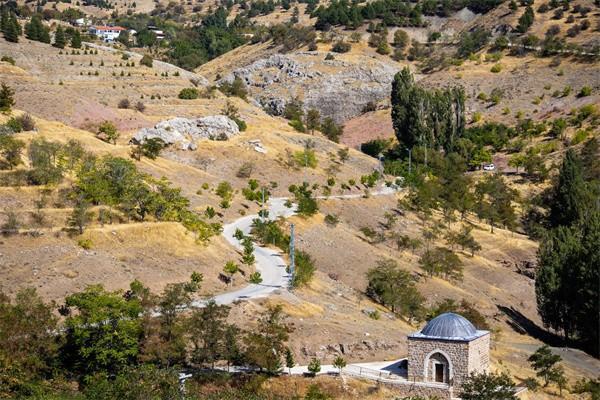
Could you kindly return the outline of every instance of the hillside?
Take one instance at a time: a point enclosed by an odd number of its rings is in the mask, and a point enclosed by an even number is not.
[[[404,398],[404,391],[369,379],[285,376],[237,373],[254,368],[273,373],[284,367],[288,348],[295,365],[305,366],[316,359],[325,367],[341,357],[349,364],[392,361],[408,356],[408,336],[445,311],[466,315],[477,328],[491,331],[490,371],[507,374],[514,384],[530,388],[520,399],[588,399],[575,383],[585,378],[592,386],[600,368],[593,332],[581,332],[594,319],[595,271],[600,165],[600,70],[598,57],[600,8],[593,0],[575,0],[564,6],[538,0],[530,9],[536,17],[523,23],[527,5],[499,1],[446,4],[437,1],[387,5],[382,2],[184,2],[116,1],[105,7],[99,2],[45,4],[41,23],[55,45],[20,35],[14,43],[5,25],[0,43],[0,231],[0,291],[7,350],[0,349],[0,371],[18,382],[11,386],[0,377],[0,396],[25,393],[29,384],[40,392],[94,397],[87,390],[103,390],[103,382],[158,381],[171,388],[174,372],[190,371],[190,397],[277,399],[310,392],[312,383],[335,398],[376,399]],[[148,28],[153,24],[166,31],[165,41],[105,43],[84,34],[82,47],[55,44],[71,7],[102,23]],[[265,296],[243,296],[214,309],[207,301],[215,295],[262,283],[264,267],[253,254],[259,245],[277,270],[289,272],[292,223],[297,274]],[[84,362],[60,354],[81,346],[111,347],[88,339],[74,343],[71,335],[98,326],[125,336],[128,355],[114,353]],[[32,317],[46,322],[38,332],[50,354],[29,363],[25,356],[37,335],[14,335],[9,325],[34,329],[23,321],[28,312],[8,312],[26,288],[39,311]],[[544,343],[562,357],[565,387],[557,378],[533,391],[533,381],[544,384],[527,359]],[[543,277],[560,288],[560,319],[540,304]],[[235,231],[235,243],[221,230],[246,216],[248,235]],[[275,197],[287,216],[264,222]],[[30,15],[11,6],[29,37]],[[91,292],[90,284],[106,288],[95,304]],[[222,378],[203,374],[216,366],[228,371]],[[249,215],[264,217],[250,228]]]

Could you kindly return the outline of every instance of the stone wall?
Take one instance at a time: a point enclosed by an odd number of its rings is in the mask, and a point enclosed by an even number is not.
[[[400,385],[393,385],[394,388],[402,393],[401,396],[409,397],[410,396],[420,396],[426,398],[436,398],[440,400],[450,400],[454,397],[452,387],[439,387],[414,384],[408,383]]]
[[[408,343],[408,379],[420,382],[427,381],[433,381],[434,377],[425,377],[425,363],[428,356],[438,351],[448,358],[449,364],[451,382],[455,387],[459,387],[468,375],[469,359],[469,342],[463,342],[444,340],[436,340],[416,338],[409,338]]]
[[[468,371],[481,373],[482,372],[489,372],[490,360],[489,356],[490,348],[490,335],[489,333],[474,340],[469,343],[469,350]]]

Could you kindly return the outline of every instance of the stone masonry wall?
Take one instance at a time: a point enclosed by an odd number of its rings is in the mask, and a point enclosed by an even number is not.
[[[469,373],[469,343],[465,342],[412,338],[408,338],[408,380],[425,381],[424,370],[425,357],[433,351],[440,351],[448,355],[449,361],[451,365],[451,377],[453,377],[452,383],[455,388],[460,386]],[[433,381],[433,377],[428,377],[427,381]]]
[[[476,372],[480,373],[489,371],[490,361],[489,355],[490,349],[490,335],[489,333],[485,335],[474,340],[469,343],[469,351],[468,372]]]

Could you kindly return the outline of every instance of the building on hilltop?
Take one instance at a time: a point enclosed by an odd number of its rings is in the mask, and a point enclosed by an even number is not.
[[[470,321],[459,315],[452,313],[444,313],[428,322],[424,328],[420,331],[408,336],[408,380],[416,382],[427,382],[447,385],[459,391],[461,386],[470,373],[478,373],[489,372],[490,359],[489,355],[490,345],[490,331],[477,330]]]
[[[128,29],[118,26],[93,26],[89,28],[89,33],[96,36],[101,39],[105,42],[112,42],[118,38],[122,32]]]

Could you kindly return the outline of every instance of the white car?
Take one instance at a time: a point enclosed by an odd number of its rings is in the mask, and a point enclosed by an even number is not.
[[[495,165],[492,163],[488,164],[484,164],[483,166],[483,169],[486,171],[494,171],[495,169]]]

